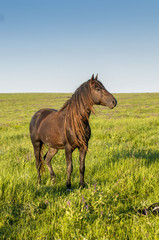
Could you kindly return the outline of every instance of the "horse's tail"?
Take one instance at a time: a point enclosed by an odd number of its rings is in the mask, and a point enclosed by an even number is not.
[[[44,144],[43,144],[40,151],[40,155],[41,167],[40,169],[41,173],[42,176],[43,172],[45,172],[45,168],[43,156],[44,146]]]

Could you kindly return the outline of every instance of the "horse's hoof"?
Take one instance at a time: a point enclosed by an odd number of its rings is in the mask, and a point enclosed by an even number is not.
[[[67,189],[71,189],[71,184],[67,184],[66,187],[67,185]]]
[[[79,186],[82,190],[85,186],[85,183],[83,183],[81,184],[80,182]]]

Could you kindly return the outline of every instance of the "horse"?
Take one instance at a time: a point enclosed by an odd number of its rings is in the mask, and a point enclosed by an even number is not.
[[[88,144],[91,134],[91,129],[89,123],[89,118],[92,111],[94,113],[93,105],[99,105],[106,106],[112,109],[117,105],[117,101],[113,95],[107,91],[103,85],[98,79],[98,74],[95,78],[93,73],[92,78],[85,82],[84,82],[64,104],[60,110],[51,109],[45,108],[46,109],[41,109],[35,113],[31,120],[30,125],[30,136],[32,144],[34,149],[34,153],[36,160],[36,165],[38,176],[38,183],[42,182],[41,181],[41,171],[43,163],[43,159],[47,166],[50,174],[51,180],[55,180],[56,176],[54,172],[51,164],[51,160],[56,153],[57,153],[60,148],[65,150],[67,177],[67,189],[71,189],[71,174],[73,170],[72,157],[72,153],[77,147],[79,151],[79,159],[80,165],[79,169],[80,175],[80,186],[84,188],[85,159],[88,148]],[[42,149],[43,145],[48,146],[48,152],[42,158]]]

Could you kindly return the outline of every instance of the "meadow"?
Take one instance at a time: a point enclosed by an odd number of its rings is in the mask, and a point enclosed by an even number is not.
[[[86,165],[85,178],[86,186],[83,190],[79,188],[79,168],[78,151],[73,152],[73,163],[74,169],[72,175],[72,190],[67,192],[66,185],[66,168],[65,155],[63,150],[59,151],[57,155],[53,158],[52,163],[57,179],[55,184],[51,183],[49,174],[47,168],[43,173],[41,186],[37,185],[37,173],[35,165],[35,161],[29,135],[29,123],[32,116],[35,112],[41,108],[49,107],[59,109],[72,94],[44,94],[0,94],[0,239],[34,239],[39,240],[50,239],[60,239],[64,240],[75,239],[81,239],[85,240],[92,239],[108,239],[112,240],[121,239],[159,239],[159,216],[150,214],[146,216],[138,213],[139,209],[146,208],[153,203],[159,202],[159,93],[127,94],[116,94],[114,95],[118,101],[117,107],[112,110],[104,107],[95,107],[96,115],[91,115],[90,121],[92,134],[89,144],[89,148],[86,159]]]

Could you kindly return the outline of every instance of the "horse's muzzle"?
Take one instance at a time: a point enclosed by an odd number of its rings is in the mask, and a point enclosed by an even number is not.
[[[109,108],[112,109],[115,107],[116,107],[117,103],[117,101],[114,97],[113,100],[112,99],[109,105]]]

